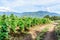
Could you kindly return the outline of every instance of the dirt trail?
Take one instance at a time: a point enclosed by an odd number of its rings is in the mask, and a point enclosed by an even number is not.
[[[39,33],[40,32],[45,28],[49,26],[50,25],[52,24],[48,24],[48,25],[36,26],[35,28],[31,28],[29,33],[31,34],[33,39],[37,38],[36,37]]]
[[[45,37],[44,40],[56,40],[55,34],[54,31],[54,27],[59,23],[50,23],[52,24],[48,24],[35,26],[31,28],[30,27],[29,34],[24,35],[26,34],[20,35],[19,33],[18,35],[16,34],[15,36],[11,36],[11,40],[16,40],[14,39],[19,40],[35,40],[35,39],[39,33],[47,27],[49,28],[47,29],[49,29],[47,33],[44,37]]]
[[[39,26],[41,25],[37,26],[34,26],[36,27],[30,28],[29,34],[30,33],[32,37],[32,39],[29,39],[31,40],[35,40],[36,37],[44,28],[49,27],[49,30],[47,31],[49,31],[46,36],[48,38],[43,38],[46,40],[48,40],[50,38],[51,34],[52,33],[48,33],[53,31],[55,26],[56,26],[57,23],[50,23],[52,24],[43,25]],[[30,40],[28,39],[30,38],[28,37],[23,40],[28,40]],[[48,37],[48,36],[49,36],[50,37]]]
[[[45,36],[44,40],[57,40],[56,37],[56,35],[54,31],[55,27],[57,24],[58,23],[54,23],[49,29],[46,35]]]

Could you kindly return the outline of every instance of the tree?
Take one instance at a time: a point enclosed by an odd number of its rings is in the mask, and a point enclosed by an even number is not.
[[[58,16],[53,16],[49,19],[54,20],[60,20],[60,17]]]
[[[48,15],[44,16],[44,18],[51,18],[49,17],[51,16]]]

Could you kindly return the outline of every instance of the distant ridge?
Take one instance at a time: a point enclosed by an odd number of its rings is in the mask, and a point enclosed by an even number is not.
[[[45,15],[54,16],[60,16],[60,14],[50,12],[46,11],[38,11],[36,12],[26,12],[22,13],[12,12],[0,12],[0,15],[6,14],[7,15],[13,14],[20,17],[23,16],[34,17],[44,17]]]

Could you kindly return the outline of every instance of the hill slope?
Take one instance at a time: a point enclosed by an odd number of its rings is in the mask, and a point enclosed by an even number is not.
[[[46,15],[55,16],[60,16],[60,14],[50,12],[44,11],[38,11],[36,12],[26,12],[22,13],[10,12],[0,12],[0,15],[6,14],[7,15],[13,14],[17,16],[21,16],[19,17],[24,16],[35,17],[42,17]]]

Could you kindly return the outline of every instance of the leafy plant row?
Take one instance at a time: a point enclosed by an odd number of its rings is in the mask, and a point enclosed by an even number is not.
[[[60,23],[56,26],[55,31],[57,37],[57,40],[60,40]]]
[[[12,14],[10,16],[6,16],[5,14],[3,15],[1,15],[0,18],[0,39],[3,40],[5,40],[3,39],[8,37],[8,33],[14,32],[12,33],[23,32],[29,30],[30,27],[37,25],[50,23],[51,21],[49,19],[45,18],[37,18],[25,17],[18,17]]]

